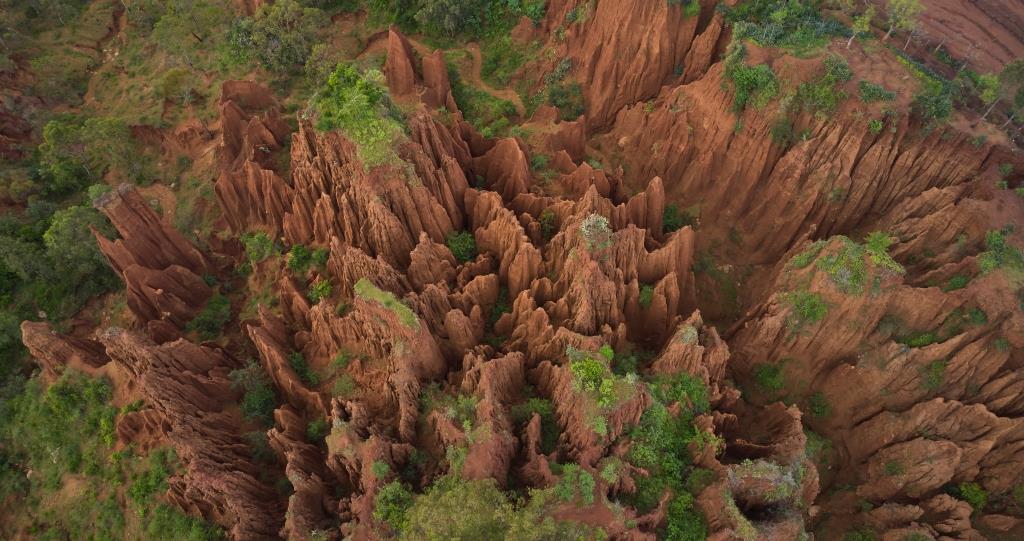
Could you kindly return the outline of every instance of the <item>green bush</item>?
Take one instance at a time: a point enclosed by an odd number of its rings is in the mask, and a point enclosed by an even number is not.
[[[790,49],[800,55],[812,49],[825,46],[835,36],[849,36],[849,30],[837,21],[823,16],[817,3],[809,0],[750,0],[731,7],[724,6],[720,8],[725,14],[726,21],[732,23],[735,39],[749,39],[765,47],[778,47]]]
[[[481,68],[481,77],[490,84],[497,87],[504,87],[510,83],[512,75],[526,62],[535,55],[538,44],[521,45],[513,40],[510,35],[502,35],[492,39],[488,40],[481,44],[482,63]]]
[[[320,277],[309,286],[308,297],[311,302],[315,304],[323,300],[330,298],[333,289],[329,280],[323,277]]]
[[[654,287],[649,284],[642,284],[639,291],[639,296],[638,301],[640,306],[645,309],[649,307],[653,299]]]
[[[707,535],[707,527],[702,514],[694,508],[694,499],[692,495],[687,493],[681,493],[673,498],[668,507],[664,539],[668,541],[703,541]],[[698,7],[700,3],[694,2]]]
[[[1018,270],[1024,267],[1024,257],[1020,250],[1006,242],[1005,233],[997,230],[991,230],[986,233],[985,241],[986,251],[978,255],[978,263],[982,273],[988,273],[1000,268]]]
[[[819,391],[812,394],[808,397],[808,412],[815,417],[827,417],[831,412],[831,407],[823,393]]]
[[[228,46],[232,57],[238,60],[255,59],[265,68],[271,71],[282,73],[293,71],[304,64],[316,37],[316,31],[323,14],[317,9],[303,6],[295,0],[279,0],[271,4],[263,4],[252,17],[245,17],[238,19],[232,24],[228,37]]]
[[[477,249],[475,239],[472,233],[465,231],[453,232],[448,235],[446,239],[446,244],[459,263],[466,263],[477,258]]]
[[[295,351],[288,356],[289,365],[299,378],[306,384],[314,387],[319,385],[320,381],[320,377],[308,364],[301,352]]]
[[[726,81],[732,84],[734,94],[733,111],[739,115],[748,105],[752,105],[756,108],[761,108],[778,95],[780,88],[780,84],[774,73],[768,65],[764,64],[752,67],[745,64],[746,49],[742,44],[734,41],[729,47],[724,63]]]
[[[413,495],[398,481],[393,481],[380,488],[376,496],[373,516],[375,520],[386,523],[394,530],[401,532],[408,526],[407,514],[413,504]]]
[[[755,385],[764,392],[775,394],[785,389],[783,371],[781,366],[777,364],[762,363],[755,366],[753,374]]]
[[[557,485],[555,487],[555,494],[562,502],[572,502],[578,500],[585,505],[591,505],[594,501],[594,493],[596,485],[593,475],[576,464],[568,464],[563,467],[562,474]]]
[[[986,505],[988,498],[988,492],[976,482],[963,482],[958,485],[959,498],[969,503],[975,512],[982,512]]]
[[[414,329],[418,328],[419,324],[418,318],[413,310],[398,300],[393,293],[381,290],[366,278],[361,278],[354,286],[355,295],[366,300],[376,302],[388,309],[394,312],[402,323]]]
[[[266,233],[260,232],[243,234],[240,238],[250,263],[254,265],[278,253],[278,249],[274,242]]]
[[[872,119],[868,121],[868,127],[870,134],[876,135],[880,134],[884,127],[884,123],[880,120],[876,119]]]
[[[273,413],[276,407],[276,396],[270,384],[269,379],[262,367],[257,362],[250,362],[246,367],[232,371],[229,376],[232,382],[232,388],[244,392],[240,407],[244,416],[249,419],[265,425],[270,423],[273,418]]]
[[[837,87],[852,79],[852,72],[847,64],[839,57],[830,54],[823,62],[825,70],[824,74],[815,81],[804,83],[798,86],[795,101],[802,106],[805,110],[828,113],[835,111],[841,101],[846,98],[846,93]]]
[[[289,252],[288,257],[288,266],[289,270],[298,275],[304,275],[312,265],[322,269],[326,264],[329,257],[329,251],[323,248],[310,251],[305,245],[294,245]]]
[[[936,360],[924,367],[922,371],[922,384],[925,389],[932,392],[936,392],[940,390],[944,384],[945,380],[945,372],[947,365],[946,361],[942,360]]]
[[[510,125],[509,119],[516,116],[517,112],[515,105],[510,101],[497,98],[486,92],[464,83],[454,65],[449,65],[448,71],[453,98],[467,121],[486,137],[495,137],[503,135],[507,132]]]
[[[229,299],[219,294],[215,293],[207,302],[205,306],[186,326],[187,332],[196,332],[204,340],[212,340],[217,338],[222,334],[224,327],[231,318],[231,307]]]
[[[860,100],[865,103],[870,103],[882,101],[891,101],[895,99],[896,93],[889,91],[882,86],[868,81],[861,80],[858,84]]]
[[[322,442],[330,431],[329,423],[323,419],[317,419],[307,424],[306,433],[306,438],[309,443],[316,444]]]
[[[828,306],[819,294],[805,290],[801,290],[786,294],[782,299],[791,307],[791,312],[786,322],[792,331],[800,331],[807,325],[816,323],[822,320],[827,314],[828,310]]]
[[[693,226],[695,223],[695,218],[685,211],[681,211],[676,204],[667,204],[664,210],[662,222],[663,232],[667,233],[676,231],[686,226]]]
[[[394,142],[403,135],[403,128],[399,121],[400,115],[393,110],[387,93],[383,86],[383,76],[378,70],[370,70],[361,75],[354,66],[340,63],[314,98],[314,106],[318,112],[317,129],[324,131],[340,130],[358,146],[360,158],[366,166],[373,167],[388,163],[398,163],[399,159],[394,149]]]

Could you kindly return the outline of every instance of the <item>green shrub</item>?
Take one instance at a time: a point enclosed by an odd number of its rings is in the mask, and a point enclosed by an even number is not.
[[[847,64],[839,56],[829,55],[823,62],[825,70],[823,75],[816,80],[799,85],[795,97],[795,102],[801,105],[805,110],[829,113],[835,111],[841,101],[846,98],[846,93],[837,87],[852,79],[852,72]]]
[[[925,332],[915,333],[899,339],[900,342],[912,348],[921,348],[935,343],[939,340],[935,332],[927,331]]]
[[[959,498],[969,503],[975,512],[982,512],[986,505],[988,498],[988,492],[976,482],[963,482],[958,485]]]
[[[668,506],[664,539],[668,541],[703,541],[707,535],[707,528],[702,513],[695,509],[693,496],[687,493],[682,493],[675,496]]]
[[[314,444],[322,442],[330,431],[330,428],[326,420],[322,419],[317,419],[307,424],[306,433],[306,438],[308,442]]]
[[[564,502],[572,502],[578,499],[585,505],[590,505],[594,503],[594,493],[596,485],[595,481],[591,473],[575,464],[568,464],[563,467],[562,474],[555,488],[555,493],[560,500]]]
[[[800,269],[805,268],[812,263],[824,247],[826,243],[820,240],[814,242],[805,250],[794,256],[787,265],[789,268]]]
[[[613,233],[608,219],[599,214],[592,213],[584,219],[579,228],[579,232],[588,250],[592,252],[602,250],[610,247],[613,242]]]
[[[940,390],[944,384],[945,380],[945,372],[947,364],[945,360],[938,360],[930,363],[922,369],[922,384],[925,389],[932,392],[936,392]]]
[[[524,403],[512,406],[510,410],[511,418],[518,424],[528,423],[536,413],[541,419],[541,440],[540,445],[542,453],[550,453],[556,449],[560,433],[560,429],[555,416],[553,404],[547,399],[531,397]]]
[[[486,92],[463,82],[454,65],[450,64],[448,70],[453,98],[467,121],[475,127],[484,137],[495,137],[503,135],[507,132],[510,125],[509,119],[515,117],[517,113],[515,104],[507,100],[499,99]]]
[[[797,332],[801,330],[806,326],[810,324],[814,324],[824,319],[828,312],[828,306],[822,298],[820,294],[804,290],[787,293],[782,299],[791,307],[791,312],[786,322],[792,331]]]
[[[626,458],[635,466],[645,469],[649,475],[635,477],[637,491],[630,498],[635,507],[642,512],[655,508],[667,489],[678,495],[687,490],[684,482],[687,470],[691,464],[689,445],[697,440],[697,432],[692,423],[692,414],[673,416],[661,402],[656,402],[644,411],[639,424],[631,429],[630,434],[631,444]]]
[[[276,397],[265,371],[257,362],[250,362],[246,367],[232,371],[229,376],[232,382],[232,388],[242,390],[244,394],[240,406],[242,412],[245,417],[265,425],[272,421],[274,409],[276,408]]]
[[[413,503],[413,495],[398,481],[393,481],[380,488],[376,496],[373,516],[375,520],[387,523],[393,529],[400,532],[404,530],[408,524],[407,514]]]
[[[280,0],[271,4],[265,4],[259,8],[253,17],[243,17],[234,22],[228,35],[228,46],[232,57],[238,60],[256,59],[265,69],[283,74],[292,71],[304,64],[315,39],[315,34],[323,14],[317,9],[303,6],[295,0]]]
[[[465,231],[453,232],[448,235],[446,239],[446,244],[458,262],[465,263],[474,260],[477,256],[477,249],[475,239],[472,233]]]
[[[892,460],[886,462],[883,466],[884,473],[890,476],[901,475],[905,470],[904,466],[898,461]]]
[[[686,226],[693,226],[695,223],[695,218],[686,211],[681,211],[677,205],[673,204],[667,204],[664,210],[662,222],[663,232],[667,233],[676,231]]]
[[[186,326],[187,332],[196,332],[204,340],[214,340],[222,334],[224,327],[231,318],[231,307],[229,299],[216,292],[207,302],[205,306]]]
[[[361,278],[354,286],[354,291],[357,296],[366,300],[376,302],[395,313],[402,323],[414,329],[419,328],[419,322],[415,312],[397,299],[393,293],[381,290],[366,278]]]
[[[278,253],[278,249],[274,242],[266,233],[260,232],[255,232],[242,235],[240,238],[250,263],[254,265]]]
[[[574,388],[579,392],[589,393],[601,406],[609,406],[615,402],[614,388],[609,367],[605,362],[588,357],[570,361],[570,369],[574,378]]]
[[[815,417],[827,417],[831,412],[831,407],[825,396],[822,392],[815,392],[808,397],[808,412]]]
[[[314,387],[319,385],[320,381],[320,377],[308,364],[301,352],[295,351],[288,356],[289,365],[299,378],[305,383]]]
[[[148,468],[133,477],[132,481],[127,490],[127,494],[130,500],[136,505],[138,514],[143,515],[146,508],[152,501],[154,496],[164,493],[168,489],[167,479],[174,471],[177,459],[173,450],[166,448],[159,448],[150,451],[148,459]]]
[[[868,121],[868,127],[870,134],[876,135],[880,134],[884,127],[884,123],[880,120],[876,119],[872,119]]]
[[[303,245],[294,245],[289,252],[287,265],[290,271],[298,275],[304,275],[313,264],[321,269],[325,266],[329,257],[329,251],[325,249],[310,250]]]
[[[639,292],[639,296],[638,301],[641,307],[645,309],[649,307],[653,299],[654,287],[649,284],[642,284]]]
[[[895,99],[896,93],[886,90],[883,86],[863,80],[858,83],[859,92],[861,101],[865,103],[871,103],[881,101],[891,101]]]
[[[330,298],[333,289],[329,280],[323,277],[320,277],[310,285],[308,295],[310,301],[315,304],[323,300]]]
[[[526,62],[534,56],[538,44],[534,43],[526,45],[522,45],[514,41],[510,35],[502,35],[486,41],[481,44],[482,61],[481,66],[481,77],[490,84],[496,87],[504,87],[510,83],[512,75]]]
[[[764,64],[753,67],[745,65],[746,48],[741,44],[734,41],[730,46],[726,54],[725,65],[725,75],[726,81],[732,84],[734,93],[733,110],[737,114],[742,112],[751,103],[756,108],[761,108],[779,94],[780,84],[774,73],[768,65]]]
[[[354,393],[357,388],[357,384],[351,376],[347,374],[340,374],[334,381],[332,389],[332,396],[342,398],[348,398]]]
[[[376,479],[381,480],[386,478],[391,471],[391,469],[388,463],[378,460],[371,463],[371,471]]]
[[[574,121],[585,113],[585,108],[584,99],[582,93],[582,88],[579,83],[572,82],[548,85],[546,89],[547,102],[559,110],[560,119],[564,121]]]
[[[686,408],[688,415],[704,414],[710,410],[709,392],[707,386],[697,377],[684,372],[678,374],[657,376],[649,382],[648,387],[653,397],[667,405],[677,402]]]
[[[764,392],[773,394],[784,390],[784,377],[782,367],[776,364],[761,363],[755,366],[753,374],[755,385]]]
[[[825,46],[833,36],[848,36],[849,30],[833,19],[823,16],[817,3],[806,0],[757,0],[740,3],[732,7],[723,6],[719,8],[724,12],[726,21],[733,25],[734,39],[749,39],[765,47],[779,47],[792,50],[798,54],[804,54],[812,49]]]
[[[988,273],[1000,268],[1006,268],[1017,270],[1024,266],[1024,258],[1019,249],[1007,243],[1003,231],[991,230],[986,233],[985,241],[986,251],[978,255],[978,263],[982,273]]]
[[[403,128],[397,119],[401,117],[393,111],[386,91],[383,87],[383,76],[378,70],[370,70],[361,75],[354,66],[340,63],[314,98],[314,105],[318,113],[316,125],[320,131],[341,131],[358,146],[360,158],[368,168],[388,163],[398,163],[399,159],[394,149],[394,141],[403,136]]]
[[[554,212],[549,209],[545,209],[541,214],[538,221],[539,221],[542,235],[545,240],[550,240],[558,230],[557,217]]]

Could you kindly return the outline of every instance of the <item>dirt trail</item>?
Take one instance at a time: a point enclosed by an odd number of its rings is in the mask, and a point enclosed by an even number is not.
[[[511,89],[495,89],[482,80],[481,74],[482,66],[482,55],[479,45],[474,42],[466,45],[465,50],[469,52],[472,61],[468,69],[463,65],[457,65],[461,78],[472,85],[496,98],[509,101],[516,107],[517,113],[521,116],[525,114],[525,107],[518,93]],[[371,36],[365,48],[355,58],[363,58],[369,55],[386,51],[387,45],[388,31],[384,30]],[[432,54],[435,49],[409,36],[405,37],[416,52],[422,57]]]

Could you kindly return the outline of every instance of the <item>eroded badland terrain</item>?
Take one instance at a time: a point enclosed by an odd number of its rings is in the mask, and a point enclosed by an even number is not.
[[[30,0],[0,2],[0,360],[0,535],[11,540],[404,539],[824,540],[885,541],[1024,539],[1024,233],[1024,6],[1018,0],[725,0],[245,0]]]

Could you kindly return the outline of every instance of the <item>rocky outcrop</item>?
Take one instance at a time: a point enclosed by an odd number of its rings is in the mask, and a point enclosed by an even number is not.
[[[128,331],[113,328],[99,337],[110,359],[131,374],[147,404],[159,415],[166,429],[166,436],[184,466],[184,474],[169,477],[167,498],[181,507],[227,527],[235,539],[274,539],[283,521],[284,511],[276,502],[273,490],[258,480],[259,474],[238,431],[240,420],[237,410],[231,411],[237,395],[231,386],[227,373],[241,365],[222,351],[192,344],[184,340],[157,345]]]
[[[72,337],[55,332],[48,323],[26,321],[21,324],[22,341],[31,355],[40,366],[47,378],[54,379],[66,368],[71,368],[89,372],[104,365],[109,361],[101,344],[93,340]]]
[[[116,273],[125,281],[128,292],[128,306],[142,322],[166,321],[181,329],[197,314],[213,292],[202,278],[211,269],[206,257],[175,229],[163,221],[143,199],[136,189],[128,185],[123,185],[97,200],[95,204],[110,220],[121,237],[112,242],[93,230],[100,248]]]

